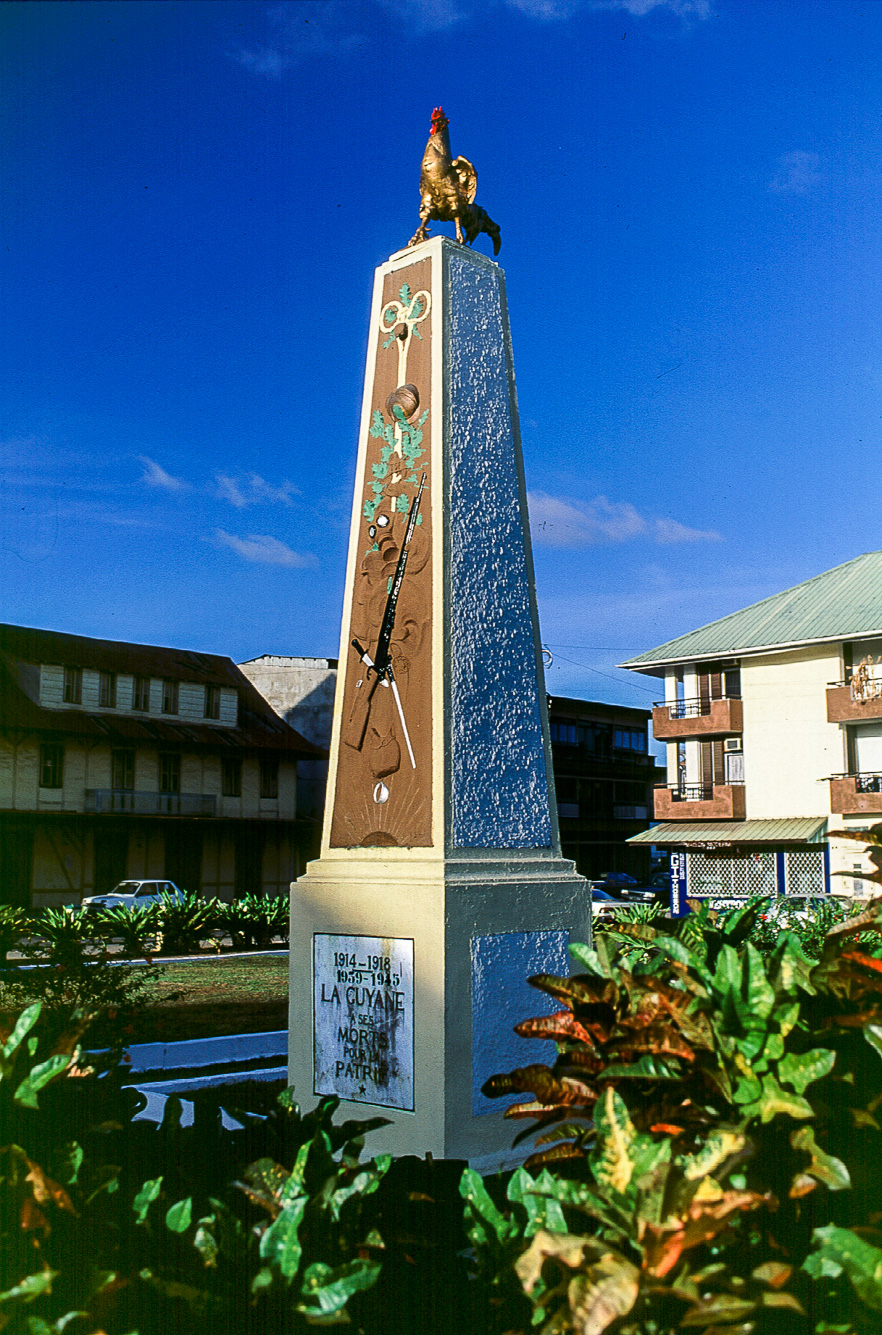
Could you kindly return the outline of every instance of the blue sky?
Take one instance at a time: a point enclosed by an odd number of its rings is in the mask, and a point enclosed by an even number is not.
[[[372,270],[408,239],[417,222],[419,166],[433,105],[444,104],[453,148],[478,166],[478,200],[500,224],[510,302],[543,638],[555,655],[548,686],[556,693],[648,706],[659,684],[615,670],[620,660],[882,544],[876,488],[882,417],[880,210],[882,190],[882,5],[784,0],[348,0],[44,3],[0,5],[5,194],[0,235],[0,620],[92,635],[190,647],[246,659],[263,653],[336,655]]]

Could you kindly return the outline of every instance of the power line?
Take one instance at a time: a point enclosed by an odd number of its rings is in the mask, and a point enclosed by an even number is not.
[[[562,655],[557,655],[556,658],[571,665],[580,667],[615,682],[620,686],[623,684],[622,679],[601,671],[586,664],[577,662],[569,659]],[[643,686],[636,682],[632,681],[631,684],[635,689],[641,690],[654,695],[658,692],[656,687],[651,688]]]

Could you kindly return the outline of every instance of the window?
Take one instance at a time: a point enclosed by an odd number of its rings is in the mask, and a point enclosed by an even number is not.
[[[180,793],[180,754],[175,752],[160,753],[160,793],[175,794]]]
[[[241,797],[241,789],[242,761],[237,758],[224,758],[222,762],[222,795],[228,797]]]
[[[59,744],[41,744],[40,749],[40,772],[39,787],[50,789],[60,789],[63,785],[63,769],[64,747]]]
[[[205,685],[204,708],[204,717],[211,719],[219,719],[220,713],[221,692],[219,685]]]
[[[646,752],[646,733],[639,731],[624,729],[616,729],[614,736],[614,747],[618,749],[627,749],[642,752]]]
[[[150,704],[150,677],[136,676],[133,682],[133,697],[132,706],[133,710],[145,712],[149,712]]]
[[[114,749],[111,753],[111,785],[113,790],[122,791],[132,791],[134,787],[134,774],[135,752],[129,749]]]
[[[64,667],[63,699],[65,703],[82,704],[82,669]]]
[[[724,695],[728,698],[741,698],[741,685],[740,668],[735,668],[724,671],[723,675]]]
[[[179,685],[177,681],[169,680],[164,680],[162,691],[162,712],[166,714],[177,714],[179,711]]]
[[[273,799],[278,798],[278,779],[279,763],[276,757],[260,760],[260,798],[265,799]]]
[[[99,675],[99,706],[103,708],[116,708],[116,674],[109,671],[101,671]]]

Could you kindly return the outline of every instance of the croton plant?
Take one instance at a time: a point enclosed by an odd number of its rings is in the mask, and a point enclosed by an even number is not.
[[[556,1013],[522,1021],[516,1032],[557,1043],[557,1060],[494,1076],[483,1088],[488,1096],[530,1095],[509,1106],[505,1116],[528,1123],[517,1139],[535,1136],[529,1157],[509,1183],[506,1202],[494,1201],[474,1173],[463,1178],[473,1246],[512,1329],[524,1323],[517,1303],[530,1302],[529,1324],[545,1333],[668,1335],[685,1329],[711,1335],[808,1331],[844,1335],[879,1335],[882,1320],[882,898],[828,933],[820,960],[808,959],[795,935],[785,932],[765,957],[749,940],[762,906],[758,903],[719,917],[704,907],[682,922],[621,923],[596,939],[596,948],[570,947],[582,972],[571,978],[538,975],[530,983],[560,1003]]]

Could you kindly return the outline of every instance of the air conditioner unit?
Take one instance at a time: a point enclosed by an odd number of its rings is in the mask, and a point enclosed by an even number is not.
[[[742,752],[742,739],[739,737],[731,737],[724,739],[723,746],[724,752]]]

